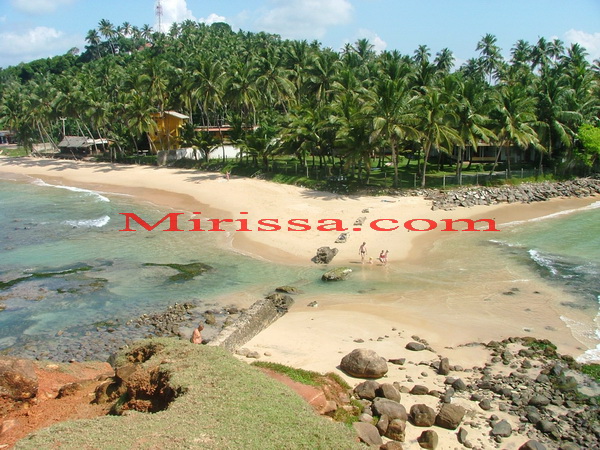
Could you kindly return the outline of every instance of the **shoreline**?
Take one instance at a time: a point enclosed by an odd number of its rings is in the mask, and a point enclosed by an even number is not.
[[[273,217],[321,219],[333,216],[351,224],[357,217],[378,218],[395,218],[399,221],[421,218],[438,221],[442,219],[493,218],[501,231],[502,224],[547,216],[562,211],[581,208],[598,201],[598,197],[558,199],[532,204],[478,206],[450,211],[432,211],[428,201],[418,197],[347,197],[255,180],[233,178],[228,182],[221,175],[188,170],[67,161],[0,158],[0,171],[111,193],[131,196],[137,202],[147,202],[176,211],[202,211],[202,217],[239,218],[239,211],[248,211],[250,220]],[[330,342],[348,341],[348,329],[360,321],[367,335],[376,335],[378,329],[391,322],[399,329],[414,330],[439,347],[443,342],[454,346],[487,339],[513,336],[529,326],[530,317],[523,315],[520,302],[534,302],[530,309],[541,317],[533,328],[535,337],[556,341],[560,352],[575,355],[585,350],[560,320],[558,311],[551,311],[550,303],[531,293],[540,289],[550,298],[568,295],[538,280],[510,303],[482,302],[485,295],[498,299],[502,291],[511,287],[491,280],[481,280],[479,285],[453,287],[453,297],[440,303],[436,298],[445,298],[445,286],[434,286],[397,295],[387,292],[372,292],[353,298],[326,293],[301,297],[289,313],[249,343],[260,348],[271,348],[272,360],[314,370]],[[312,266],[310,259],[321,246],[338,247],[339,251],[332,264],[336,266],[346,264],[367,271],[361,266],[357,248],[363,240],[367,242],[369,255],[375,259],[382,247],[390,250],[390,263],[386,268],[373,264],[373,270],[384,269],[391,280],[401,282],[406,268],[434,270],[437,263],[432,255],[444,243],[461,233],[395,231],[386,233],[364,228],[359,232],[351,232],[348,243],[333,244],[339,233],[317,231],[260,233],[236,232],[227,240],[225,234],[215,233],[220,245],[245,255],[279,264]],[[510,322],[497,315],[506,312],[497,308],[508,308],[511,313],[520,315]],[[310,333],[311,326],[315,321],[328,330],[326,334]],[[314,310],[302,305],[316,300],[322,306]],[[309,362],[308,349],[313,347],[320,350]],[[338,321],[347,322],[346,329],[332,329]]]

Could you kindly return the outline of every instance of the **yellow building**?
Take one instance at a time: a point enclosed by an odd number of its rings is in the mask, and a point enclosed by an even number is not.
[[[152,146],[152,151],[155,152],[162,150],[178,149],[181,146],[180,131],[186,121],[189,117],[174,111],[166,111],[161,114],[159,113],[151,114],[157,125],[156,130],[152,130],[149,134]]]

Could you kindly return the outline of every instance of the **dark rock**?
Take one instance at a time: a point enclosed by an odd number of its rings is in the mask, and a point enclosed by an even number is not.
[[[384,413],[379,419],[376,426],[379,431],[380,435],[385,435],[386,432],[389,425],[390,420],[388,416]]]
[[[536,411],[528,411],[526,415],[527,420],[534,425],[541,421],[541,415]]]
[[[430,407],[424,404],[416,404],[411,407],[410,411],[410,415],[411,421],[415,426],[424,427],[428,427],[432,426],[435,422],[436,416],[436,412]]]
[[[537,423],[537,427],[541,432],[550,436],[555,439],[561,438],[560,437],[560,433],[557,426],[553,423],[548,420],[541,420],[541,421]]]
[[[455,390],[456,391],[461,392],[459,391],[464,391],[468,388],[467,387],[463,380],[459,378],[460,379],[456,379],[452,384],[452,386]]]
[[[376,391],[379,389],[380,385],[377,381],[368,380],[359,384],[354,388],[354,392],[357,396],[357,397],[361,399],[372,400],[377,396]]]
[[[546,406],[550,404],[550,398],[549,400],[546,396],[539,394],[537,394],[530,398],[528,405],[529,405],[537,407],[541,407]]]
[[[24,400],[32,398],[36,396],[38,391],[38,379],[35,371],[35,367],[32,361],[9,358],[2,358],[0,361],[0,397],[4,396],[14,400]]]
[[[539,383],[549,383],[550,381],[548,375],[544,374],[539,374],[536,380]]]
[[[399,403],[394,401],[382,398],[377,398],[373,401],[372,408],[376,416],[387,415],[390,421],[392,421],[395,419],[399,419],[403,421],[407,421],[408,417],[405,407]]]
[[[559,450],[582,450],[581,447],[571,442],[564,442],[566,443],[561,443]]]
[[[387,383],[381,385],[377,391],[377,396],[389,399],[394,401],[401,402],[401,397],[400,392],[395,388],[393,384]]]
[[[386,360],[378,355],[373,350],[365,349],[355,349],[350,353],[343,357],[341,361],[340,368],[348,375],[360,378],[379,378],[386,374],[388,369]]]
[[[400,365],[404,365],[406,361],[406,358],[399,358],[397,359],[389,359],[388,362],[392,363],[390,364]]]
[[[387,428],[385,436],[393,440],[397,441],[404,442],[405,439],[406,421],[399,419],[394,419],[390,421],[390,422]]]
[[[450,371],[449,359],[447,358],[442,358],[439,363],[438,370],[437,370],[439,375],[448,375]]]
[[[439,439],[437,433],[433,430],[426,430],[421,433],[417,440],[421,448],[430,449],[434,449],[437,447]]]
[[[414,385],[410,392],[410,394],[415,395],[427,395],[429,391],[429,390],[426,386],[420,385]]]
[[[505,420],[501,420],[493,425],[491,432],[491,435],[494,436],[509,437],[512,433],[512,428],[510,424]]]
[[[479,403],[479,407],[483,410],[488,412],[491,408],[491,401],[488,399],[484,399]]]
[[[370,423],[360,422],[354,422],[353,426],[358,435],[359,439],[363,442],[368,445],[375,445],[379,446],[383,444],[383,440],[382,440],[376,427]]]
[[[458,432],[457,435],[458,442],[464,445],[467,441],[467,437],[468,433],[467,430],[462,427],[461,427]]]
[[[286,286],[281,286],[276,288],[275,290],[278,292],[280,292],[288,294],[298,294],[302,292],[297,288],[292,286],[284,285]]]
[[[521,446],[520,445],[519,450],[546,450],[546,447],[537,441],[533,440],[529,440]]]
[[[323,247],[319,247],[321,248],[317,249],[316,256],[311,260],[315,263],[320,264],[329,264],[332,260],[338,253],[338,248]]]
[[[387,443],[381,446],[380,445],[380,450],[403,450],[403,447],[401,443],[396,441],[388,441]]]
[[[322,276],[322,280],[327,282],[336,281],[341,281],[345,280],[352,271],[352,269],[345,267],[339,267],[326,272]]]
[[[460,424],[465,414],[465,409],[461,406],[449,404],[443,404],[436,418],[435,424],[440,427],[452,430],[456,429]]]
[[[405,348],[412,351],[422,351],[426,349],[426,346],[423,344],[419,342],[409,342],[406,346]]]

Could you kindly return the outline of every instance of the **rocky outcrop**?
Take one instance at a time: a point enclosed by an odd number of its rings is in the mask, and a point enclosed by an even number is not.
[[[315,258],[313,257],[312,261],[317,264],[329,264],[338,253],[338,249],[336,248],[325,247],[321,247],[317,250]]]
[[[38,378],[36,374],[35,367],[32,361],[10,358],[4,358],[0,360],[0,397],[6,397],[11,400],[25,400],[33,398],[37,395],[38,389]]]
[[[600,179],[586,178],[560,182],[526,183],[515,186],[507,185],[496,187],[472,187],[448,191],[426,190],[417,192],[432,201],[432,210],[442,209],[451,210],[457,207],[469,207],[477,205],[491,205],[503,203],[529,203],[549,200],[553,198],[578,197],[587,197],[593,195],[600,194]]]
[[[341,361],[340,367],[342,371],[351,376],[359,378],[380,378],[388,372],[388,368],[386,360],[378,355],[373,350],[367,349],[355,349],[350,353],[343,357]]]
[[[326,272],[322,276],[322,280],[327,282],[334,281],[341,281],[345,280],[352,271],[352,269],[345,267],[339,267]]]
[[[233,324],[223,329],[218,336],[209,343],[209,345],[220,346],[225,348],[233,352],[239,348],[276,320],[286,314],[295,301],[288,295],[280,293],[275,293],[264,299],[255,302],[247,311],[243,312]]]

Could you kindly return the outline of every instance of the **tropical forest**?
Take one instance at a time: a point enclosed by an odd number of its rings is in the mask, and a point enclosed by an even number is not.
[[[173,24],[166,34],[127,23],[118,26],[104,20],[87,33],[85,50],[74,48],[63,55],[0,69],[0,129],[12,131],[20,150],[30,154],[39,142],[57,143],[67,134],[111,141],[110,150],[99,157],[118,162],[156,164],[156,155],[147,136],[157,129],[156,116],[172,110],[188,117],[181,131],[181,147],[196,149],[200,158],[175,164],[330,189],[425,187],[443,184],[462,184],[469,173],[501,174],[503,183],[516,177],[543,179],[590,175],[600,166],[600,61],[590,61],[584,47],[542,38],[533,43],[520,40],[510,49],[510,59],[504,58],[494,35],[488,34],[473,44],[478,56],[457,67],[451,48],[434,53],[424,44],[408,55],[393,51],[376,52],[368,40],[362,39],[337,51],[313,41],[285,40],[274,34],[234,31],[225,23],[206,24],[190,21]],[[240,149],[236,158],[214,158],[225,143]],[[207,130],[228,126],[227,136]],[[478,183],[491,182],[492,178],[480,177]]]

